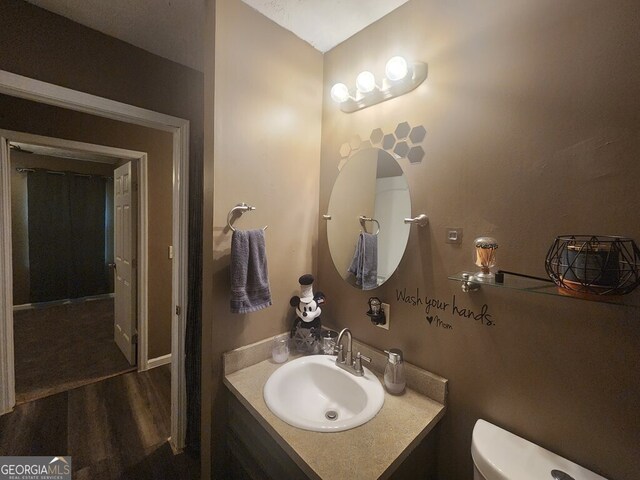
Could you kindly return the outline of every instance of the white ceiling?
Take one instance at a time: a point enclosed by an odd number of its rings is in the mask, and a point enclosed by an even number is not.
[[[203,56],[205,0],[27,0],[28,2],[155,54],[203,72]],[[409,0],[242,0],[247,4],[324,53]]]
[[[328,51],[337,45],[386,15],[409,0],[242,0],[247,4],[275,22],[304,40],[323,53]]]

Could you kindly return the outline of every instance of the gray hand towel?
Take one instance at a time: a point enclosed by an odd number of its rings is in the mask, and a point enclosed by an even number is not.
[[[358,238],[357,244],[351,264],[347,270],[354,275],[356,284],[367,290],[372,289],[377,287],[377,236],[369,233],[361,232]]]
[[[358,238],[353,257],[350,265],[348,268],[348,272],[352,274],[356,277],[356,284],[361,285],[361,271],[360,267],[361,263],[362,249],[363,249],[362,244],[363,242],[362,233],[358,234]]]
[[[244,231],[238,230],[233,233],[232,239],[230,264],[231,282],[231,299],[230,303],[231,313],[250,313],[268,307],[272,305],[268,276],[264,231],[261,229]]]

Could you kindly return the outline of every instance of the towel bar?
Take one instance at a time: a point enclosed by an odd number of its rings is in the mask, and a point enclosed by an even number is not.
[[[228,214],[227,219],[227,223],[229,228],[234,232],[236,231],[231,222],[232,217],[235,212],[240,212],[240,215],[246,211],[256,210],[256,207],[247,204],[242,202],[231,209]],[[265,230],[269,227],[267,225],[262,228]]]
[[[421,214],[414,218],[405,218],[404,221],[405,225],[410,223],[419,225],[421,227],[425,227],[428,223],[428,218],[425,214]]]

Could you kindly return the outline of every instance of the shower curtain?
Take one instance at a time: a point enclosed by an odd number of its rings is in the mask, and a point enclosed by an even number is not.
[[[28,221],[30,277],[30,301],[34,303],[103,294],[109,291],[105,254],[106,240],[105,229],[106,179],[102,177],[79,175],[69,172],[52,173],[42,170],[37,170],[28,173]]]

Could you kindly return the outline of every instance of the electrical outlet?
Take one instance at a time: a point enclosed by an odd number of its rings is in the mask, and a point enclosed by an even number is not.
[[[385,314],[385,317],[386,321],[384,325],[377,325],[377,327],[384,329],[389,330],[390,318],[390,304],[384,303],[382,303],[382,308]]]

